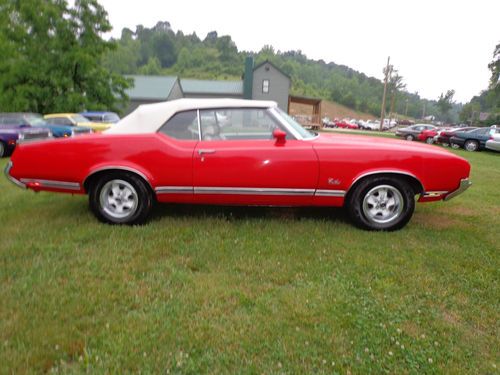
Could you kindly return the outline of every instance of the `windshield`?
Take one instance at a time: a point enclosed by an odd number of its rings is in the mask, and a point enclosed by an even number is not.
[[[78,114],[74,114],[76,115],[72,115],[71,118],[77,123],[83,123],[90,122],[90,120],[83,116]]]
[[[114,113],[109,113],[111,114],[106,114],[104,117],[104,121],[107,122],[118,122],[120,119],[118,115]]]
[[[25,116],[25,120],[27,121],[29,125],[34,126],[46,125],[47,123],[41,115],[36,115],[32,114],[34,115],[29,115]]]
[[[311,132],[305,129],[294,119],[285,112],[279,108],[277,107],[272,109],[276,111],[280,114],[280,115],[286,122],[289,126],[293,128],[303,139],[309,139],[314,138],[317,134]]]

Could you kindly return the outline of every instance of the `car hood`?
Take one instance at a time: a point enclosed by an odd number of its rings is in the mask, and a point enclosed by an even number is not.
[[[367,149],[367,148],[375,150],[398,151],[416,154],[439,155],[455,156],[454,154],[439,147],[422,143],[405,141],[401,140],[378,137],[373,137],[361,135],[352,135],[342,134],[320,134],[317,138],[313,140],[313,147],[337,147],[348,148],[353,150],[360,149]]]

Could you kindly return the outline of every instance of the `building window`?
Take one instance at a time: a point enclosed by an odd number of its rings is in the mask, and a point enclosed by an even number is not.
[[[269,89],[270,83],[269,79],[264,79],[262,83],[262,93],[268,94],[269,93]]]

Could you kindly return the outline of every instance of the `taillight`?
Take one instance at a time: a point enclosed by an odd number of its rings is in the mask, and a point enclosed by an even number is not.
[[[8,143],[9,146],[13,146],[16,145],[16,140],[12,139],[14,140],[9,140]]]

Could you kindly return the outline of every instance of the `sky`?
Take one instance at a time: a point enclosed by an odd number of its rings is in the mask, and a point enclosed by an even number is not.
[[[211,31],[216,31],[219,35],[230,35],[240,51],[258,51],[265,45],[272,45],[277,51],[301,50],[308,58],[345,65],[371,76],[383,79],[382,71],[390,55],[391,62],[403,77],[409,92],[418,92],[422,98],[437,99],[441,93],[453,88],[456,92],[454,100],[464,103],[487,88],[490,75],[488,64],[492,59],[495,46],[500,42],[500,0],[451,0],[342,0],[273,1],[269,0],[238,1],[223,0],[198,1],[190,0],[143,0],[139,1],[99,0],[107,11],[113,28],[110,36],[119,37],[124,26],[134,30],[136,25],[153,26],[159,21],[169,21],[174,31],[180,30],[187,35],[194,32],[202,39]]]

